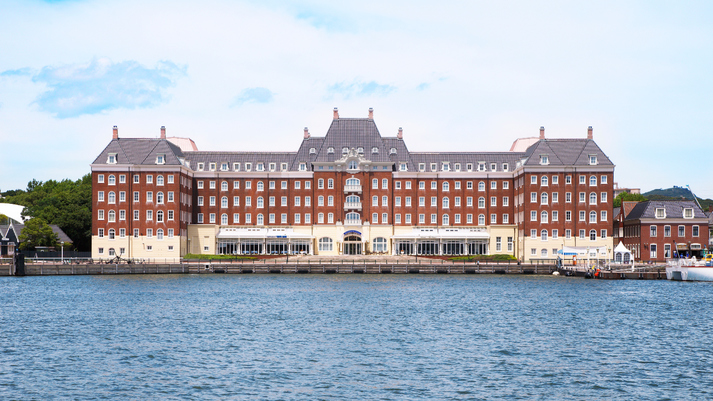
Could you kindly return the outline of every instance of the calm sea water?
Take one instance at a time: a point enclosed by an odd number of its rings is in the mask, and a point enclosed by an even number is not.
[[[397,400],[420,399],[713,399],[713,283],[687,283],[660,281],[609,281],[527,276],[359,275],[170,275],[138,276],[104,276],[0,278],[0,399],[342,399]]]

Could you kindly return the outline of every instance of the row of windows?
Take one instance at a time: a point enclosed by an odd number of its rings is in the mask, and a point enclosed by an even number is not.
[[[229,199],[226,195],[221,198],[221,208],[227,208],[229,205]],[[261,196],[256,198],[256,204],[257,208],[264,208],[264,198]],[[298,196],[294,196],[294,206],[302,206],[302,197]],[[284,196],[280,198],[280,206],[288,206],[288,196]],[[276,206],[276,197],[270,196],[268,199],[268,206]],[[245,206],[252,207],[252,196],[245,196]],[[304,206],[308,207],[311,206],[311,196],[304,196]],[[216,206],[216,196],[209,196],[209,206]],[[233,196],[233,206],[240,206],[240,196]],[[205,204],[203,196],[198,196],[197,201],[197,206],[204,206]],[[324,196],[319,196],[319,206],[323,206],[324,200]],[[329,196],[329,206],[333,206],[334,200],[334,196]]]
[[[164,185],[164,175],[156,175],[156,185],[160,186]],[[116,185],[116,177],[113,173],[108,176],[108,185]],[[169,185],[174,183],[174,175],[166,175],[166,181]],[[153,184],[153,175],[146,175],[145,180],[146,184]],[[97,179],[98,183],[104,183],[105,174],[98,174]],[[122,184],[126,183],[126,175],[121,174],[119,177],[119,183]],[[140,184],[140,177],[137,173],[137,175],[133,175],[133,183]]]
[[[549,238],[553,240],[559,239],[559,230],[555,229],[551,230],[551,237],[549,237],[549,232],[545,228],[539,232],[539,237],[541,241],[547,241]],[[589,239],[593,241],[597,240],[597,231],[592,228],[589,232]],[[538,239],[538,229],[530,229],[530,239]],[[579,239],[586,239],[587,231],[584,229],[579,229]],[[572,229],[565,229],[565,239],[572,239]],[[608,233],[606,229],[601,229],[599,234],[601,239],[606,239]]]
[[[232,224],[229,220],[229,215],[225,213],[220,215],[220,225],[237,224],[241,224],[240,217],[240,213],[233,213],[232,218]],[[264,215],[261,213],[256,215],[256,225],[265,225]],[[295,212],[293,220],[294,224],[302,224],[302,214]],[[244,224],[252,224],[252,213],[244,213]],[[207,223],[212,224],[216,224],[216,219],[217,215],[213,213],[208,214],[208,219]],[[267,224],[276,224],[276,214],[270,213],[268,216],[268,220]],[[288,215],[284,213],[280,215],[280,224],[288,224]],[[304,224],[311,224],[311,213],[304,213]],[[203,213],[198,213],[197,222],[200,224],[206,223]],[[329,212],[330,223],[333,223],[333,214]]]
[[[256,191],[264,191],[264,181],[257,181],[256,186]],[[229,187],[228,181],[221,181],[221,191],[228,191]],[[302,185],[302,181],[294,181],[294,189],[301,189]],[[216,189],[216,181],[211,181],[208,181],[209,189]],[[233,183],[233,189],[240,189],[240,181],[236,179]],[[249,190],[252,189],[252,181],[248,180],[245,183],[245,189]],[[276,181],[269,181],[268,183],[269,189],[276,189]],[[288,181],[281,181],[280,185],[283,190],[288,188]],[[204,181],[197,181],[197,189],[204,189]],[[311,181],[304,181],[304,189],[311,189]]]
[[[248,162],[241,165],[241,163],[236,162],[232,163],[232,167],[233,171],[241,171],[241,166],[245,166],[244,167],[245,171],[249,172],[252,171],[253,163]],[[216,171],[219,163],[213,162],[208,162],[208,171]],[[222,162],[220,165],[220,171],[229,171],[230,168],[230,164],[226,162]],[[265,171],[265,163],[259,163],[255,164],[255,171]],[[205,171],[205,162],[197,162],[197,171]],[[267,165],[269,171],[276,171],[277,163],[270,163]],[[280,163],[280,171],[288,171],[288,163]]]
[[[537,211],[530,211],[530,221],[537,222],[538,220],[538,216],[539,215],[539,223],[548,223],[550,214],[548,211],[542,211],[538,214]],[[590,223],[597,223],[597,219],[598,215],[596,211],[589,211],[589,219],[587,220],[587,215],[586,211],[579,211],[579,221],[583,222],[588,221]],[[599,212],[600,221],[607,222],[608,214],[606,210],[603,210]],[[559,221],[559,211],[551,211],[551,222]],[[565,221],[572,221],[572,211],[565,211]]]
[[[220,225],[237,224],[241,224],[240,217],[240,213],[233,213],[231,223],[228,214],[224,213],[220,216]],[[334,224],[334,213],[317,213],[317,224]],[[388,213],[382,213],[380,217],[378,213],[373,213],[372,216],[371,224],[388,224]],[[355,212],[351,212],[346,215],[346,221],[361,221],[361,216]],[[209,213],[207,223],[216,225],[217,213]],[[441,217],[441,225],[450,225],[450,216],[444,213]],[[481,214],[477,216],[478,225],[486,225],[486,214]],[[244,213],[244,224],[252,224],[252,213]],[[256,225],[265,225],[264,214],[257,214]],[[461,214],[453,214],[453,224],[462,224]],[[302,224],[302,214],[294,213],[294,224]],[[434,225],[438,224],[438,214],[430,214],[430,224]],[[276,224],[276,214],[272,213],[268,215],[268,224]],[[280,224],[288,224],[288,215],[284,213],[280,215]],[[404,224],[412,224],[412,214],[404,214]],[[418,217],[419,224],[423,225],[426,224],[426,214],[419,214]],[[311,224],[311,213],[304,213],[304,224]],[[394,214],[394,224],[402,224],[401,214]],[[473,214],[466,214],[465,224],[473,224]],[[497,219],[497,214],[490,214],[490,224],[498,224]],[[509,214],[503,214],[501,224],[509,224]],[[203,213],[198,213],[198,224],[206,223]]]
[[[550,203],[550,197],[552,203],[559,203],[559,193],[555,192],[550,194],[546,192],[542,192],[539,196],[539,203],[545,205]],[[589,205],[596,205],[598,196],[594,191],[589,194]],[[530,203],[538,203],[538,192],[530,192]],[[608,195],[607,192],[601,192],[599,196],[599,201],[602,203],[606,203],[608,199]],[[587,200],[587,194],[584,192],[579,192],[579,202],[584,204]],[[572,203],[572,192],[565,192],[565,203]]]
[[[686,237],[686,227],[683,225],[678,225],[678,237]],[[665,237],[671,237],[671,225],[664,225],[663,236]],[[699,237],[700,230],[698,225],[694,225],[691,229],[692,237]],[[657,237],[657,225],[650,225],[650,237]],[[625,233],[629,228],[629,233],[631,230],[632,227],[625,227]]]
[[[110,204],[116,204],[116,192],[110,191],[107,197],[107,202]],[[164,192],[156,192],[156,204],[164,204]],[[97,191],[97,202],[105,202],[105,191]],[[169,190],[166,194],[166,202],[174,202],[174,192]],[[152,203],[154,199],[152,190],[145,193],[147,203]],[[119,202],[126,202],[126,192],[120,190],[119,195]],[[133,194],[133,202],[140,202],[140,192],[136,190]]]
[[[107,235],[108,239],[112,240],[116,238],[117,234],[115,229],[112,228],[107,231]],[[156,229],[156,238],[161,241],[164,237],[164,229]],[[126,238],[126,229],[121,227],[118,231],[118,238]],[[166,235],[169,239],[174,237],[174,229],[166,229]],[[105,230],[102,228],[98,228],[98,238],[105,238]],[[153,238],[153,229],[148,228],[145,233],[147,238]],[[140,231],[138,228],[133,230],[133,237],[137,239],[140,235]]]
[[[550,180],[550,176],[545,175],[541,175],[539,180],[541,186],[546,186],[550,185],[550,181],[553,186],[559,184],[559,175],[553,175]],[[589,178],[589,186],[597,186],[597,176],[592,174]],[[599,184],[607,184],[608,180],[608,175],[601,175],[599,178]],[[579,175],[579,184],[586,184],[587,180],[587,175]],[[531,175],[531,185],[538,185],[538,177],[535,175]],[[565,184],[572,184],[572,175],[565,175]]]
[[[169,210],[165,212],[160,210],[155,212],[156,222],[173,221],[174,219],[174,210]],[[110,209],[106,215],[108,222],[116,222],[117,216],[116,211]],[[146,210],[145,216],[147,221],[154,221],[154,210]],[[101,221],[105,220],[105,212],[102,208],[97,211],[97,219]],[[118,217],[118,221],[126,221],[126,210],[119,210]],[[140,210],[133,210],[133,220],[138,221],[140,220]]]

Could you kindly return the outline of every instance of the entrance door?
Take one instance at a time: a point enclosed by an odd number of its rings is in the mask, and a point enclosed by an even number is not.
[[[362,255],[362,245],[361,238],[355,235],[351,235],[344,238],[344,249],[343,254],[348,255]]]

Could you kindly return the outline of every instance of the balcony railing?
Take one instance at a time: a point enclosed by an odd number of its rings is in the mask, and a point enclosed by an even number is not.
[[[345,210],[354,209],[361,210],[362,206],[362,203],[360,202],[345,202],[344,204],[344,208]]]
[[[357,192],[361,193],[362,191],[362,186],[360,185],[345,185],[344,188],[344,192]]]
[[[344,223],[344,225],[361,225],[361,219],[346,219]]]

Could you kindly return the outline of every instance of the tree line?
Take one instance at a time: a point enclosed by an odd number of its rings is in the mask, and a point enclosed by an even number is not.
[[[74,248],[80,251],[91,251],[92,199],[92,187],[91,174],[87,174],[81,178],[75,181],[67,179],[60,181],[50,180],[43,182],[34,179],[28,183],[26,190],[11,190],[3,192],[0,202],[17,204],[25,207],[22,213],[23,217],[32,217],[26,223],[23,237],[29,243],[23,247],[30,250],[36,246],[57,246],[57,238],[47,231],[47,225],[54,224],[58,226],[72,239]]]

